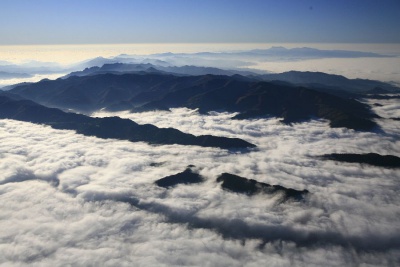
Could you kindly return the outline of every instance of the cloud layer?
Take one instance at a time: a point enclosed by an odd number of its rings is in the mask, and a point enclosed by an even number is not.
[[[0,120],[0,262],[9,265],[71,265],[143,266],[193,265],[198,266],[290,266],[294,265],[317,266],[336,266],[364,264],[377,265],[395,265],[399,262],[400,242],[398,222],[400,218],[399,174],[398,170],[320,160],[315,156],[328,153],[366,153],[370,152],[400,156],[400,122],[383,119],[377,120],[385,133],[365,133],[344,129],[331,129],[326,121],[318,120],[291,126],[280,124],[278,119],[230,120],[233,114],[213,113],[207,116],[188,109],[175,109],[170,112],[124,113],[97,113],[96,116],[118,115],[132,119],[139,123],[151,123],[161,127],[172,127],[194,134],[210,134],[241,138],[258,145],[258,149],[248,153],[230,153],[220,149],[173,145],[159,146],[115,140],[102,140],[44,126],[9,120]],[[281,195],[259,195],[251,197],[223,191],[215,180],[223,171],[270,184],[311,191],[303,202],[281,202]],[[206,179],[203,183],[192,185],[181,185],[168,189],[159,187],[153,183],[163,177],[181,172],[190,164]],[[381,115],[397,115],[389,106],[397,105],[396,100],[373,100],[386,105],[375,110]]]

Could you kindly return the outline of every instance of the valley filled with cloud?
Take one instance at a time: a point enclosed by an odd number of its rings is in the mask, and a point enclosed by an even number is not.
[[[367,101],[381,118],[376,120],[383,131],[361,132],[343,128],[330,128],[327,121],[320,119],[289,125],[282,124],[278,118],[259,118],[248,120],[232,120],[234,114],[213,112],[203,115],[194,110],[183,108],[142,113],[114,112],[96,112],[92,116],[118,116],[131,119],[140,124],[150,123],[160,127],[172,127],[194,135],[206,134],[241,138],[258,146],[250,151],[175,145],[151,145],[144,143],[84,136],[68,130],[56,130],[47,126],[5,119],[0,121],[0,227],[8,231],[1,231],[1,252],[0,261],[4,264],[29,265],[85,265],[128,266],[134,262],[138,266],[158,265],[249,266],[271,265],[278,266],[303,265],[308,266],[379,265],[395,266],[399,262],[400,240],[398,222],[400,218],[399,169],[379,167],[356,163],[344,163],[320,159],[321,155],[332,153],[376,153],[400,156],[400,122],[389,118],[399,117],[396,99],[374,100]],[[224,190],[216,178],[223,173],[228,173],[265,183],[310,192],[299,200],[287,198],[281,193],[248,195]],[[180,184],[165,189],[154,184],[158,179],[184,171],[190,164],[193,171],[204,178],[203,182],[194,184]]]

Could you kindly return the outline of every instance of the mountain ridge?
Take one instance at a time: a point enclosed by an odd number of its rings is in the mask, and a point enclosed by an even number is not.
[[[259,78],[264,81],[282,81],[291,83],[295,85],[308,87],[313,88],[327,88],[333,90],[338,90],[347,91],[353,93],[369,93],[369,91],[379,88],[391,92],[400,92],[400,88],[385,82],[378,81],[365,79],[350,79],[341,75],[322,73],[324,72],[298,71],[290,71],[281,73],[258,75],[253,78]]]
[[[159,128],[153,125],[149,124],[140,125],[131,120],[117,117],[95,118],[89,117],[81,114],[67,113],[55,108],[49,108],[38,104],[30,100],[17,100],[4,96],[0,95],[0,119],[11,119],[35,123],[48,125],[56,129],[75,130],[77,133],[89,136],[94,136],[105,139],[111,138],[136,142],[142,141],[152,144],[168,144],[195,145],[205,147],[215,147],[225,149],[243,149],[256,147],[254,145],[238,138],[233,138],[219,137],[208,135],[195,136],[191,134],[184,133],[174,128]]]
[[[241,113],[234,118],[239,119],[266,116],[282,117],[285,123],[301,122],[314,117],[329,119],[332,127],[344,127],[357,130],[372,130],[378,126],[372,119],[379,117],[371,112],[368,106],[357,101],[302,87],[297,86],[249,80],[242,76],[218,76],[214,75],[192,76],[178,76],[153,73],[137,74],[124,74],[118,75],[108,73],[82,77],[72,76],[66,79],[46,80],[37,83],[18,86],[8,92],[15,94],[47,106],[75,110],[82,112],[93,112],[101,109],[116,110],[131,110],[135,112],[154,110],[166,110],[170,108],[185,107],[198,110],[202,113],[218,110]]]

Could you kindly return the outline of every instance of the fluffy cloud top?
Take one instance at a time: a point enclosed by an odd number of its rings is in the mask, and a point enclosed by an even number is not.
[[[231,120],[233,114],[213,113],[207,116],[185,109],[176,109],[169,112],[151,112],[138,114],[120,113],[116,115],[132,119],[139,123],[152,123],[159,127],[172,127],[194,134],[209,134],[241,138],[257,145],[259,149],[246,153],[231,153],[220,149],[173,145],[159,146],[115,140],[106,140],[78,135],[71,131],[57,130],[44,126],[10,120],[0,120],[0,262],[6,265],[29,266],[33,264],[47,266],[62,265],[149,266],[188,265],[207,266],[290,266],[302,264],[306,266],[381,265],[396,265],[399,260],[400,245],[399,170],[320,160],[315,156],[330,153],[365,153],[372,152],[400,156],[400,122],[383,119],[377,120],[385,133],[366,133],[343,129],[330,129],[326,121],[312,121],[291,126],[280,124],[277,119]],[[258,195],[251,197],[224,191],[215,180],[223,171],[270,184],[311,191],[305,200],[281,202],[281,195]],[[153,182],[163,177],[183,171],[190,164],[206,179],[202,184],[182,185],[167,189],[159,187]],[[381,115],[397,116],[391,105],[397,105],[395,100],[379,100],[386,105],[375,109]],[[109,116],[117,114],[99,113],[95,116]]]

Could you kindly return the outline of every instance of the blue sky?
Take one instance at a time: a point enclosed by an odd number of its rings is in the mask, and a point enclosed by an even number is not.
[[[0,0],[0,45],[37,44],[83,44],[126,43],[173,43],[224,42],[228,43],[255,42],[294,42],[361,43],[400,43],[400,0],[225,0],[57,0]]]

